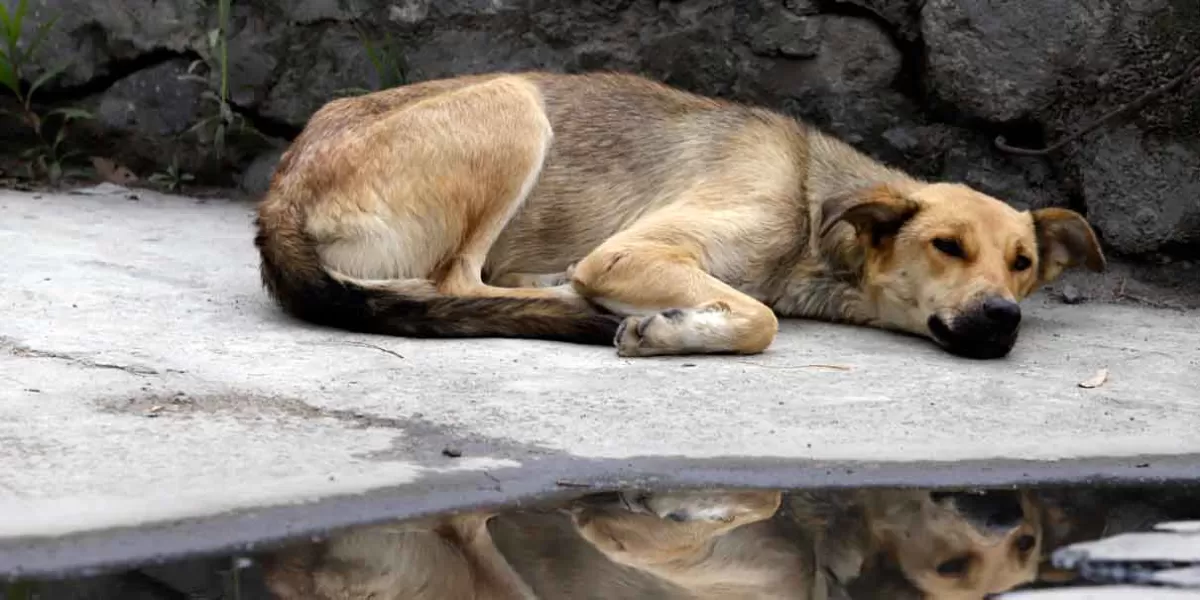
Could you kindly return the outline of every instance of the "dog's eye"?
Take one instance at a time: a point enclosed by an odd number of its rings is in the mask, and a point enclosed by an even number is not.
[[[1018,551],[1022,553],[1026,553],[1033,549],[1037,542],[1036,538],[1032,535],[1022,535],[1016,540],[1015,545]]]
[[[959,557],[957,558],[948,560],[941,563],[936,567],[938,574],[947,577],[960,577],[966,572],[968,564],[968,557]]]
[[[1012,265],[1012,269],[1015,271],[1024,271],[1032,266],[1032,261],[1026,256],[1021,255],[1017,256]]]
[[[950,238],[935,238],[932,242],[933,246],[943,253],[953,257],[960,258],[964,256],[963,250],[958,241]]]

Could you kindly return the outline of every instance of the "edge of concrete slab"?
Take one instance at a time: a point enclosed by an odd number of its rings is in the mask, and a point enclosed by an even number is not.
[[[655,457],[614,461],[555,459],[508,470],[466,472],[427,478],[418,483],[296,504],[283,504],[185,519],[51,537],[0,540],[0,578],[29,579],[87,576],[124,568],[214,554],[251,554],[288,540],[320,536],[332,529],[490,506],[531,506],[588,493],[623,488],[766,487],[792,489],[862,487],[994,487],[1110,484],[1121,485],[1200,484],[1200,455],[1172,455],[1051,461],[959,461],[940,463],[879,463],[770,460],[741,457],[710,459]]]

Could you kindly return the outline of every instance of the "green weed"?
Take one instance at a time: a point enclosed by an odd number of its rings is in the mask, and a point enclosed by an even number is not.
[[[347,88],[334,92],[339,95],[359,95],[369,93],[375,90],[392,88],[408,83],[409,79],[408,66],[401,46],[389,30],[377,38],[359,18],[353,18],[352,24],[376,75],[377,87],[373,90],[366,87]],[[343,10],[348,5],[343,4]]]
[[[228,136],[233,133],[247,133],[263,137],[243,116],[235,110],[230,98],[228,51],[229,24],[232,0],[217,0],[217,27],[207,32],[206,39],[208,50],[207,59],[195,60],[181,78],[202,82],[214,89],[204,90],[201,96],[212,105],[212,112],[191,127],[185,132],[195,134],[203,144],[211,144],[214,156],[219,160],[225,157]],[[202,77],[195,72],[204,65],[218,77],[215,86],[210,78]]]
[[[0,600],[35,600],[40,597],[36,592],[36,587],[34,583],[30,582],[22,582],[21,581],[4,584],[0,584],[0,592],[4,592],[0,596]]]
[[[65,62],[44,72],[26,86],[28,71],[34,58],[57,20],[57,15],[36,26],[31,40],[23,40],[23,29],[28,10],[28,0],[19,0],[11,10],[4,4],[0,4],[0,35],[3,43],[0,49],[0,83],[14,95],[19,105],[18,118],[35,133],[38,144],[22,152],[22,158],[28,160],[31,179],[43,173],[53,186],[61,180],[66,160],[80,153],[64,149],[64,145],[71,121],[91,118],[90,112],[76,108],[59,108],[40,114],[34,103],[35,92],[63,72],[69,63]]]
[[[182,171],[178,164],[178,157],[176,156],[164,171],[154,173],[148,178],[149,182],[164,185],[168,191],[175,192],[179,190],[184,183],[193,181],[195,179],[193,175]]]

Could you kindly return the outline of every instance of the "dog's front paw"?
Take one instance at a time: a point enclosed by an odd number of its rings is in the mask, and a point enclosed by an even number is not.
[[[732,334],[728,307],[721,303],[714,303],[706,307],[690,309],[671,309],[645,316],[630,316],[623,321],[613,340],[619,356],[627,357],[716,352],[723,351],[729,346]]]
[[[629,316],[625,318],[618,327],[614,337],[614,342],[618,356],[626,357],[643,355],[639,352],[641,345],[642,336],[639,330],[645,328],[645,323],[650,317]]]
[[[703,522],[733,524],[749,523],[767,519],[774,515],[783,500],[781,492],[774,490],[761,491],[741,491],[733,492],[699,491],[666,492],[660,493],[620,492],[621,500],[627,509],[633,512],[647,512],[667,520],[684,523],[691,522]]]

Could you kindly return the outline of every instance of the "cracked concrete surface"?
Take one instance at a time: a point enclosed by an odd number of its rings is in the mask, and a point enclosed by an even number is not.
[[[68,194],[0,193],[0,476],[0,574],[52,572],[248,545],[353,522],[536,498],[613,485],[843,485],[877,483],[962,484],[1197,477],[1200,466],[1200,320],[1197,312],[1108,304],[1063,305],[1041,296],[1030,299],[1022,340],[1008,359],[984,362],[952,358],[925,341],[880,331],[787,320],[776,344],[763,356],[620,359],[609,349],[520,340],[419,340],[360,335],[311,327],[282,316],[260,289],[251,230],[251,205],[100,187]],[[1077,385],[1105,368],[1110,378],[1097,389]]]

